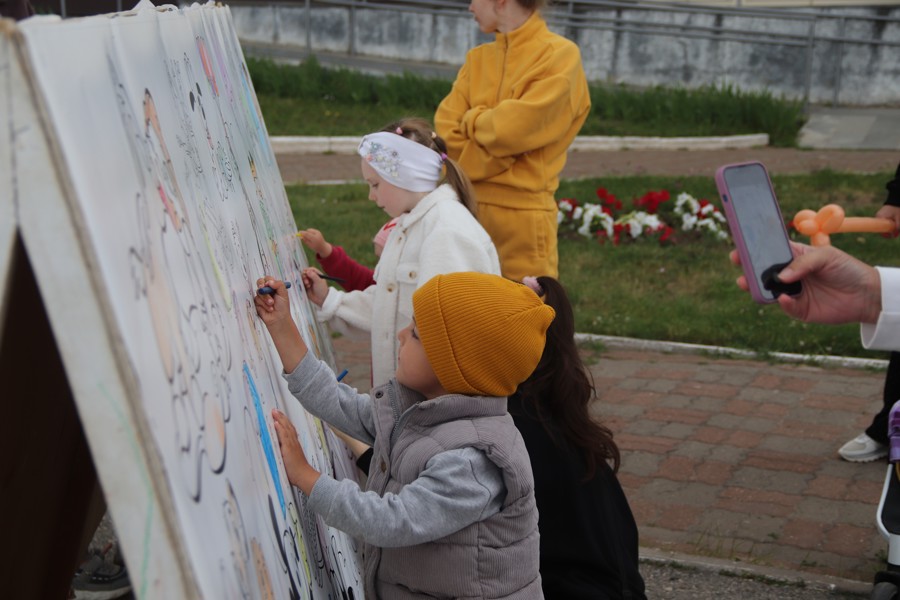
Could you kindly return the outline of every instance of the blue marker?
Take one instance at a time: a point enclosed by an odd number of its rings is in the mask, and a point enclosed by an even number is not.
[[[265,294],[269,295],[275,293],[275,291],[272,287],[268,286],[264,286],[258,289],[258,294]],[[285,282],[285,288],[291,288],[291,282]]]
[[[348,370],[346,369],[345,369],[338,375],[337,380],[339,382],[348,374]]]

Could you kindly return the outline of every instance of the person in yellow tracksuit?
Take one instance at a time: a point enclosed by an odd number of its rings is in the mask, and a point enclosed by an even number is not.
[[[558,276],[556,191],[568,148],[590,111],[590,96],[578,45],[550,31],[539,12],[544,0],[471,0],[469,8],[483,33],[495,33],[495,40],[470,50],[450,92],[435,113],[436,132],[446,140],[449,156],[456,160],[474,184],[479,206],[478,218],[497,246],[503,276],[519,281],[529,275]]]

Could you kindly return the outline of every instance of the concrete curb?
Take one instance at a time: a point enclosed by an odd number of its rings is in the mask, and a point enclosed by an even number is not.
[[[745,135],[710,137],[682,137],[666,138],[662,137],[610,136],[578,136],[570,147],[570,152],[589,151],[648,150],[707,150],[736,149],[769,146],[769,134],[750,134]],[[270,139],[274,153],[317,154],[325,153],[344,154],[355,154],[362,136],[272,136]]]
[[[842,367],[860,369],[887,369],[888,360],[820,355],[806,355],[780,352],[764,353],[725,347],[675,342],[659,341],[581,333],[575,333],[576,342],[598,342],[609,348],[670,353],[698,354],[755,360],[774,360],[784,362],[811,364],[828,367]]]
[[[829,595],[848,595],[869,597],[872,589],[872,583],[859,581],[824,575],[819,575],[759,565],[754,565],[710,557],[702,557],[642,547],[639,550],[639,562],[662,565],[671,564],[713,574],[726,573],[735,577],[761,579],[775,584],[788,585],[800,585],[807,589],[821,590]]]

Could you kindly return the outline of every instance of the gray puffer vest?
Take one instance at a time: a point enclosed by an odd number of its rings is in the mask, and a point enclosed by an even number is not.
[[[509,599],[543,599],[539,571],[539,540],[533,476],[524,442],[507,411],[507,398],[449,395],[425,401],[420,395],[393,380],[374,390],[376,441],[366,489],[380,494],[395,493],[418,477],[431,457],[444,451],[468,447],[478,448],[502,470],[507,494],[499,513],[440,539],[415,546],[382,549],[367,545],[365,549],[366,597],[390,600],[414,598]]]

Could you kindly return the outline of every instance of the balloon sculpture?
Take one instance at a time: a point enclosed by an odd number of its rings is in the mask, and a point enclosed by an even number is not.
[[[799,211],[791,222],[795,229],[803,235],[810,237],[810,245],[815,246],[824,246],[830,244],[830,234],[836,233],[859,232],[891,233],[895,228],[893,220],[881,218],[853,217],[845,217],[844,210],[839,206],[832,203],[821,208],[818,212],[808,209]]]

